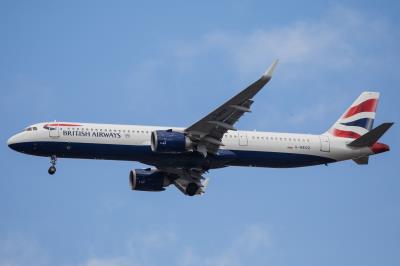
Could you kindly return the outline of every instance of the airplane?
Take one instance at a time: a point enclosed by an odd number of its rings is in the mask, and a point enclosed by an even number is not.
[[[7,143],[11,149],[26,154],[49,157],[51,165],[47,172],[52,175],[56,172],[56,163],[58,158],[74,158],[137,161],[153,167],[144,169],[132,169],[129,174],[130,189],[141,191],[162,191],[171,184],[175,185],[182,193],[189,196],[202,195],[205,191],[209,179],[203,176],[211,169],[233,166],[288,168],[326,164],[347,160],[351,160],[360,165],[368,164],[369,156],[389,151],[389,146],[377,141],[394,123],[384,123],[375,128],[373,126],[379,96],[379,92],[363,92],[334,124],[328,131],[319,135],[248,131],[237,130],[233,125],[246,113],[251,112],[252,99],[270,80],[278,62],[276,59],[265,73],[256,81],[210,113],[187,128],[152,126],[83,123],[71,122],[45,122],[32,125],[9,139]]]

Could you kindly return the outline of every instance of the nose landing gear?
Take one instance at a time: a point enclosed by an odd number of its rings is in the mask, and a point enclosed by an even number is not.
[[[56,171],[56,167],[55,167],[57,160],[57,158],[54,154],[53,156],[52,154],[51,159],[50,161],[51,165],[48,170],[48,172],[50,175],[54,175]]]

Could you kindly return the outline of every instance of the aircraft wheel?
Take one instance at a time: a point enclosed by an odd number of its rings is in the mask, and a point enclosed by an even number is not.
[[[54,175],[56,171],[56,167],[52,166],[48,169],[48,173],[51,175]]]
[[[192,196],[194,196],[198,190],[199,188],[199,186],[195,183],[189,183],[187,186],[186,191],[187,195]]]

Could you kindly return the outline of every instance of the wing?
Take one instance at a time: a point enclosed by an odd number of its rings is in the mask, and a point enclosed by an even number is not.
[[[273,72],[278,62],[276,59],[266,72],[259,79],[209,114],[185,130],[192,142],[197,146],[196,150],[202,153],[206,156],[209,153],[215,154],[223,143],[221,141],[224,134],[229,130],[236,130],[233,126],[245,112],[250,112],[250,108],[253,102],[252,99],[269,81],[272,77]]]

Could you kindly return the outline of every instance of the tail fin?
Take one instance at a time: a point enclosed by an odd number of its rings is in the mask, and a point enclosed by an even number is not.
[[[379,97],[379,92],[363,92],[353,103],[346,111],[333,125],[326,133],[336,137],[351,138],[356,139],[370,131],[372,129]]]

